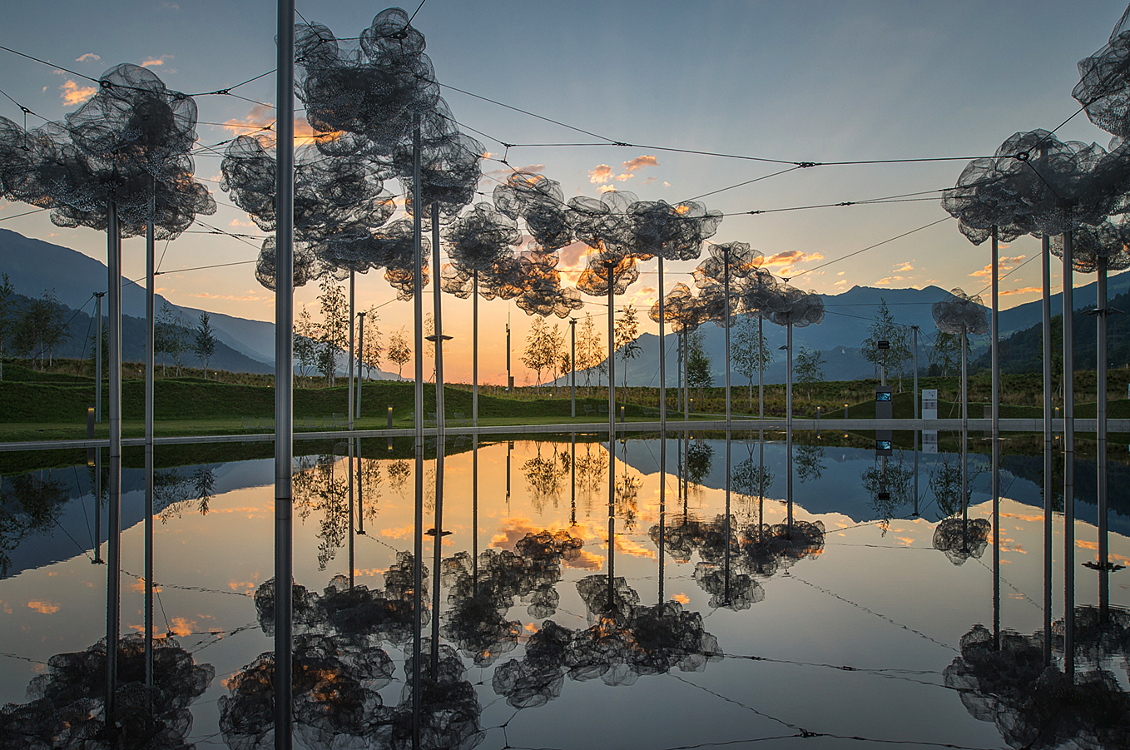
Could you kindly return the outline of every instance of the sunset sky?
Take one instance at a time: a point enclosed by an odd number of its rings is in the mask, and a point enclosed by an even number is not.
[[[991,154],[1014,131],[1056,127],[1079,111],[1070,91],[1078,79],[1076,63],[1103,45],[1126,6],[1117,0],[961,2],[560,2],[467,2],[427,0],[412,23],[422,32],[449,105],[458,121],[485,134],[484,200],[513,167],[537,170],[561,182],[566,195],[596,195],[612,187],[671,202],[693,198],[728,214],[714,241],[744,240],[765,254],[770,269],[804,288],[832,295],[856,286],[988,289],[988,246],[972,247],[940,207],[939,190],[952,186],[969,158]],[[93,93],[91,79],[122,61],[150,66],[172,89],[193,93],[221,90],[274,68],[275,5],[270,2],[52,1],[9,7],[0,30],[0,44],[50,62],[49,66],[0,51],[1,115],[23,125],[20,104],[29,108],[28,127],[63,118]],[[273,318],[273,294],[256,284],[250,264],[161,275],[157,287],[172,302],[260,320]],[[162,271],[253,260],[261,241],[189,232],[159,251]],[[198,96],[200,144],[216,144],[273,120],[273,108],[230,96]],[[0,202],[0,226],[105,259],[105,238],[90,230],[58,229],[44,213],[8,219],[30,207]],[[517,336],[523,337],[529,321],[512,303],[483,302],[481,311],[481,378],[500,383],[505,373],[503,324],[509,314]],[[1002,272],[1019,269],[1002,281],[1003,308],[1038,297],[1038,241],[1026,237],[1002,248]],[[329,26],[339,37],[355,37],[384,6],[351,2],[298,3],[304,18]],[[220,156],[200,152],[196,170],[221,206],[205,223],[233,233],[264,236],[218,187]],[[469,379],[470,303],[445,297],[445,332],[452,334],[450,378]],[[1106,144],[1110,138],[1079,113],[1058,131],[1060,138]],[[454,90],[485,97],[632,146],[568,145],[505,148],[502,144],[592,144],[602,140]],[[393,300],[393,292],[377,273],[358,283],[358,309]],[[657,293],[653,261],[622,301],[649,308]],[[411,323],[411,304],[394,301],[380,310],[385,333]],[[255,102],[274,103],[274,76],[270,74],[233,92]],[[125,275],[136,279],[144,275],[143,242],[125,242]],[[667,151],[683,149],[790,162],[875,162],[793,169],[789,164]],[[561,265],[572,283],[582,263],[583,247],[563,250]],[[691,262],[671,266],[666,285],[690,280]],[[834,206],[891,196],[907,198],[881,205]],[[314,302],[315,288],[297,290],[297,306]],[[913,234],[822,267],[832,261],[920,228]],[[591,300],[593,316],[603,313],[602,300]]]

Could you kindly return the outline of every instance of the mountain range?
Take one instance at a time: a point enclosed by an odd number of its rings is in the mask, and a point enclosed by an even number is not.
[[[922,289],[855,286],[840,294],[823,296],[827,314],[822,324],[794,330],[794,346],[820,350],[825,355],[827,376],[842,380],[875,377],[874,366],[866,361],[859,347],[866,337],[881,302],[885,301],[896,323],[919,326],[919,365],[924,367],[935,330],[930,307],[949,292],[933,285]],[[85,306],[94,291],[105,289],[106,265],[68,248],[0,229],[0,272],[8,274],[17,293],[34,297],[51,288],[60,302],[76,310]],[[274,324],[209,312],[220,343],[247,360],[241,365],[232,360],[230,369],[268,372],[273,368]],[[639,339],[641,355],[627,365],[629,385],[654,386],[658,384],[658,336],[645,333]],[[1041,322],[1041,304],[1038,299],[1000,312],[1001,339]],[[703,327],[705,351],[710,358],[716,384],[721,384],[724,377],[724,329],[709,323]],[[785,329],[767,322],[763,328],[775,361],[766,372],[766,382],[783,382],[785,378],[784,352],[778,350],[785,342]],[[123,279],[123,315],[143,319],[145,303],[144,287]],[[1084,310],[1095,307],[1096,283],[1074,289],[1075,309]],[[666,335],[668,386],[676,384],[676,335]],[[1130,272],[1110,276],[1109,296],[1130,292]],[[201,309],[168,303],[181,314],[185,326],[195,326]],[[972,340],[974,356],[987,346],[987,336]],[[1052,295],[1053,316],[1062,310],[1062,294]],[[128,342],[123,341],[127,359],[140,359]],[[136,324],[125,325],[124,336],[131,337]],[[742,384],[741,375],[731,374],[733,384]],[[158,295],[156,304],[159,311],[166,300]],[[228,370],[230,366],[217,359],[215,365]],[[623,365],[619,357],[615,365],[620,373]],[[580,372],[577,380],[584,383],[585,373]],[[383,377],[395,378],[395,374],[383,373]]]

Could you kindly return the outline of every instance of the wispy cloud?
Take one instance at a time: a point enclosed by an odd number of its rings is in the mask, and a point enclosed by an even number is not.
[[[910,262],[905,262],[892,270],[896,273],[906,272],[914,270],[914,268]]]
[[[162,56],[146,60],[141,63],[141,67],[154,67],[163,66],[167,60],[171,60],[175,57],[172,55],[162,55]]]
[[[599,192],[603,194],[603,193],[614,192],[617,190],[614,185],[603,185],[599,188]]]
[[[768,266],[788,266],[803,262],[824,259],[823,255],[817,252],[807,254],[802,251],[796,250],[784,251],[773,255],[765,259],[763,265]]]
[[[1027,255],[1019,255],[1017,256],[1004,256],[1000,257],[998,262],[1000,271],[1006,271],[1010,268],[1017,266]],[[968,274],[971,277],[991,279],[992,275],[992,271],[991,264],[985,266],[981,269]]]
[[[235,295],[218,295],[205,292],[199,292],[197,293],[191,293],[187,296],[190,296],[211,299],[215,299],[233,301],[274,301],[273,297],[266,297],[255,295],[245,295],[241,296]]]
[[[1034,286],[1027,287],[1022,287],[1010,290],[999,291],[1000,296],[1017,295],[1043,292],[1042,291],[1042,287]]]
[[[660,166],[656,157],[652,155],[642,155],[621,164],[625,173],[633,173],[645,167]]]
[[[905,277],[900,275],[892,275],[879,280],[875,282],[875,286],[882,286],[892,284],[892,283],[905,280]]]
[[[95,61],[100,61],[101,57],[95,53],[89,52],[91,53],[85,53],[75,60],[76,62]]]
[[[257,133],[272,140],[275,136],[274,129],[275,120],[273,108],[261,105],[255,105],[244,118],[233,118],[225,121],[221,127],[237,135],[249,135]],[[305,118],[296,117],[294,123],[295,144],[304,144],[312,142],[314,137],[314,131]]]
[[[62,91],[61,97],[66,106],[72,106],[80,104],[93,97],[97,90],[94,86],[81,86],[73,80],[68,79],[59,87]]]

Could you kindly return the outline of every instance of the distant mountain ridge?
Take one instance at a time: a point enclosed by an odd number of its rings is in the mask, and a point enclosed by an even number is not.
[[[24,236],[16,232],[0,229],[0,273],[7,273],[16,293],[37,298],[46,290],[53,290],[58,301],[74,311],[83,308],[90,300],[93,292],[105,290],[108,276],[105,264],[69,248]],[[223,355],[216,365],[222,369],[255,372],[274,372],[274,322],[256,321],[208,311],[218,340],[238,356]],[[145,303],[145,288],[123,277],[122,282],[123,318],[134,318],[138,323],[123,322],[123,357],[127,360],[141,360],[143,354]],[[154,297],[158,314],[166,303],[180,314],[180,322],[188,328],[196,327],[202,309],[173,304],[159,294]],[[397,379],[395,374],[379,371],[373,376],[379,379]],[[93,305],[89,305],[87,320],[93,315]],[[103,316],[108,313],[104,301]]]

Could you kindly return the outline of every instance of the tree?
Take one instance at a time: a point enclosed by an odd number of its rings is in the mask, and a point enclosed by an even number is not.
[[[700,331],[696,331],[688,336],[687,382],[689,387],[697,389],[697,394],[701,405],[703,398],[703,389],[712,385],[713,379],[710,360],[704,349],[704,334]]]
[[[809,386],[808,395],[810,399],[814,396],[812,387],[815,383],[824,381],[826,376],[824,369],[825,361],[820,350],[811,349],[801,346],[795,361],[794,373],[797,383]]]
[[[626,305],[622,311],[622,316],[615,324],[614,332],[615,336],[614,347],[624,364],[623,381],[623,387],[627,388],[628,361],[636,358],[643,352],[637,340],[639,335],[639,326],[635,309],[633,305]]]
[[[189,333],[187,328],[180,323],[180,314],[165,301],[160,313],[154,324],[154,354],[160,353],[162,361],[162,376],[166,375],[166,356],[172,357],[175,369],[176,376],[180,377],[183,357],[189,346]]]
[[[546,324],[544,319],[539,316],[534,318],[534,320],[526,336],[526,346],[521,358],[523,365],[536,373],[536,382],[540,387],[542,370],[553,368],[559,359],[558,353],[555,349],[552,331]]]
[[[379,325],[379,314],[375,305],[365,313],[365,328],[363,340],[359,342],[360,359],[364,368],[368,368],[370,379],[374,370],[379,368],[381,358],[384,351],[382,335]]]
[[[313,322],[309,312],[304,304],[294,324],[293,353],[298,363],[300,383],[306,378],[310,369],[314,367],[318,360],[317,341],[319,331]]]
[[[934,343],[928,354],[928,360],[931,366],[931,370],[943,376],[948,376],[954,373],[959,366],[960,358],[960,335],[937,331]]]
[[[749,409],[752,413],[752,380],[759,372],[768,368],[772,361],[772,354],[763,331],[759,343],[756,319],[745,315],[732,330],[733,336],[731,344],[731,361],[734,369],[748,379]]]
[[[577,348],[577,367],[585,371],[585,387],[591,389],[591,380],[592,370],[603,360],[601,336],[597,331],[591,313],[586,312],[585,316],[580,326]]]
[[[402,378],[402,368],[410,359],[412,355],[412,351],[408,343],[406,328],[402,327],[399,331],[395,332],[390,338],[387,355],[387,359],[398,366],[398,377]]]
[[[318,355],[318,364],[326,380],[327,385],[332,386],[336,384],[337,355],[348,345],[348,307],[344,289],[328,276],[320,285],[323,294],[318,297],[322,319],[319,340],[321,345]]]
[[[868,329],[868,334],[862,343],[862,353],[865,359],[874,365],[877,377],[880,365],[884,365],[888,374],[896,374],[899,380],[899,390],[902,391],[902,379],[906,365],[912,358],[910,342],[906,327],[896,323],[884,299],[881,298],[880,306],[871,325]],[[880,340],[888,341],[890,349],[884,351],[877,348]]]
[[[55,299],[53,291],[47,290],[41,298],[30,300],[17,321],[12,338],[13,349],[26,357],[38,359],[40,369],[45,369],[47,364],[53,363],[53,349],[69,337],[63,308]]]
[[[207,378],[208,362],[215,352],[217,341],[214,330],[210,323],[210,315],[206,312],[202,312],[199,319],[199,323],[195,329],[193,340],[193,352],[201,362],[204,372],[205,378]]]
[[[15,323],[14,310],[14,289],[7,273],[0,274],[0,381],[3,381],[3,371],[4,349],[5,342],[11,337]]]

